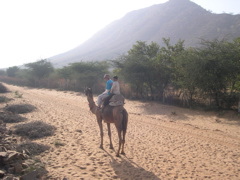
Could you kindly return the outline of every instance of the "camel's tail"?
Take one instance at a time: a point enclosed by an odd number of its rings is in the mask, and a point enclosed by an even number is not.
[[[122,111],[123,115],[123,122],[122,120],[123,125],[123,129],[122,129],[124,133],[126,133],[128,121],[128,114],[126,110],[127,109],[123,109],[123,113]]]

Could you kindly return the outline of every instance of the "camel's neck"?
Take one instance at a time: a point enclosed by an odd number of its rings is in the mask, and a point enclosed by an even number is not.
[[[88,99],[90,111],[94,114],[96,114],[97,110],[97,107],[93,99],[93,97],[87,96],[87,101]]]

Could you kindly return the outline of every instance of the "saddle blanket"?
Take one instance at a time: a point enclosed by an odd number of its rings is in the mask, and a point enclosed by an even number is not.
[[[116,95],[112,96],[112,97],[109,101],[109,105],[112,106],[117,106],[124,105],[124,102],[125,98],[120,94],[118,95]]]

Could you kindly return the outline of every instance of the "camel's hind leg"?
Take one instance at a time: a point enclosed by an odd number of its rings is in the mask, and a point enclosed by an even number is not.
[[[118,129],[119,145],[116,155],[118,157],[119,157],[119,153],[121,148],[122,143],[121,130]]]
[[[121,148],[122,148],[121,154],[125,154],[124,150],[125,138],[127,127],[128,119],[128,115],[125,109],[123,109],[120,111],[118,110],[113,113],[115,120],[115,125],[118,133],[119,141],[119,145],[116,155],[118,158]]]
[[[117,151],[116,156],[119,157],[119,155],[123,141],[122,137],[123,127],[123,116],[122,114],[118,114],[120,115],[116,116],[116,120],[117,119],[115,124],[118,134],[119,142],[119,146]]]
[[[123,137],[121,145],[122,143],[122,149],[121,154],[125,155],[124,149],[125,141],[125,136],[126,132],[127,131],[123,132]]]
[[[110,123],[107,123],[108,130],[108,134],[110,142],[110,149],[113,149],[112,139],[111,136],[111,132]]]

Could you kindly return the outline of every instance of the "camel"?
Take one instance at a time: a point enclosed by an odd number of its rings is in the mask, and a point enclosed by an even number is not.
[[[104,136],[103,129],[102,120],[107,123],[108,133],[108,134],[110,141],[110,149],[113,149],[112,139],[111,138],[111,134],[110,123],[114,123],[118,133],[119,141],[119,146],[115,156],[119,157],[120,150],[121,150],[121,154],[125,154],[124,150],[125,138],[127,128],[128,118],[128,114],[126,110],[123,106],[124,105],[114,106],[106,105],[103,109],[103,110],[98,108],[94,101],[93,97],[92,90],[91,88],[86,88],[85,90],[85,94],[89,103],[89,107],[91,112],[96,115],[97,122],[99,126],[101,139],[100,148],[103,149],[103,134]]]

